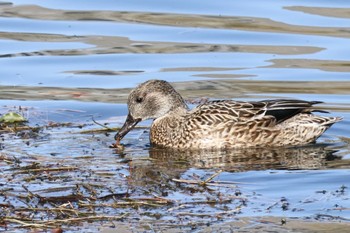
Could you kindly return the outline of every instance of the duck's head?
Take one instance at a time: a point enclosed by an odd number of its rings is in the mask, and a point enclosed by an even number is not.
[[[187,109],[187,106],[181,96],[176,91],[168,82],[161,80],[150,80],[141,84],[132,90],[128,98],[128,108],[129,112],[125,122],[123,126],[115,136],[117,143],[132,129],[141,121],[149,119],[155,119],[163,116],[174,110],[179,108],[183,108]]]

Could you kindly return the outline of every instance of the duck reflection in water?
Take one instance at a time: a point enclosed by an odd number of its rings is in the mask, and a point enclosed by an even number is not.
[[[265,170],[308,170],[325,169],[333,163],[341,160],[341,156],[336,155],[337,149],[331,149],[329,145],[321,144],[300,147],[284,148],[253,148],[226,150],[190,150],[186,151],[173,149],[155,148],[149,148],[150,159],[148,162],[134,160],[131,164],[133,172],[130,174],[133,181],[142,186],[158,185],[170,183],[168,180],[181,178],[182,174],[191,168],[216,170],[220,170],[228,172],[237,172]]]

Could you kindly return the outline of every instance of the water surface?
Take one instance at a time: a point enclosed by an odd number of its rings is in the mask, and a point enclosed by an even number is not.
[[[14,0],[0,3],[0,115],[12,110],[23,114],[28,120],[28,125],[44,127],[36,134],[1,132],[0,156],[22,160],[22,166],[39,162],[46,166],[63,165],[80,167],[66,174],[75,179],[63,179],[63,174],[55,178],[60,182],[52,182],[52,177],[27,179],[27,175],[18,175],[15,180],[9,181],[14,168],[3,161],[1,188],[13,188],[16,195],[26,193],[23,184],[32,192],[47,196],[43,189],[66,188],[62,195],[66,195],[78,184],[108,184],[111,189],[100,187],[100,197],[113,190],[122,194],[132,189],[131,198],[162,196],[176,203],[155,208],[141,206],[138,210],[126,209],[132,214],[125,218],[137,232],[152,224],[154,231],[174,229],[181,223],[181,231],[199,230],[247,217],[254,222],[250,227],[258,227],[264,224],[255,219],[269,216],[331,222],[348,222],[350,205],[348,191],[349,183],[350,99],[350,17],[350,3],[343,1],[251,1],[247,2],[207,1],[133,1],[117,2],[108,0],[98,1],[58,1]],[[317,145],[300,148],[193,153],[181,153],[150,148],[147,128],[152,122],[145,122],[124,139],[125,151],[121,153],[108,147],[113,141],[113,133],[101,133],[92,118],[111,127],[121,127],[127,113],[126,99],[131,89],[140,83],[153,78],[168,80],[189,101],[202,98],[221,99],[256,100],[270,98],[293,98],[324,101],[320,107],[330,111],[330,116],[342,116],[345,120],[336,124],[319,139]],[[214,180],[230,184],[225,186],[216,186],[210,190],[184,183],[178,184],[176,180],[204,180],[217,172]],[[124,212],[119,208],[103,208],[96,213],[120,215]],[[96,230],[99,225],[85,222],[80,228]],[[10,202],[18,208],[24,204],[13,198]],[[58,127],[47,127],[55,123],[63,124]],[[205,199],[215,201],[213,205],[206,203]],[[7,200],[0,196],[0,204]],[[77,230],[72,226],[66,230]]]

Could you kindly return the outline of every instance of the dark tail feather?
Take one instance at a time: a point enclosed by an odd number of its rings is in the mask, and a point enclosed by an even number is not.
[[[311,106],[312,105],[324,103],[323,101],[310,101]]]
[[[313,110],[310,112],[316,112],[323,113],[327,113],[327,114],[331,112],[329,112],[324,110],[320,110],[316,109],[318,110]]]

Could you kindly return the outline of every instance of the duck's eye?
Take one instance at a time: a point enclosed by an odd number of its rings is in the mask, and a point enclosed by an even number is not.
[[[141,103],[143,100],[143,98],[141,97],[137,97],[136,100],[137,103]]]

